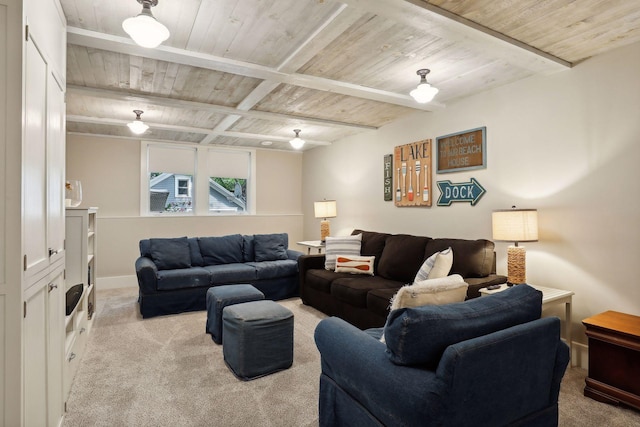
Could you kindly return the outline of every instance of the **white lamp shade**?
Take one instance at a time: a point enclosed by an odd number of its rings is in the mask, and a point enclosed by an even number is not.
[[[296,136],[296,137],[291,140],[290,141],[291,146],[295,149],[299,149],[303,147],[305,143],[305,141],[299,137]]]
[[[432,86],[429,83],[425,82],[419,84],[416,88],[409,93],[418,103],[427,103],[431,101],[440,90]]]
[[[168,39],[170,35],[169,30],[152,16],[148,15],[143,12],[135,17],[131,17],[122,22],[122,26],[125,31],[138,45],[148,48],[154,48],[158,46],[164,41]]]
[[[524,242],[529,242],[538,241],[538,221],[536,209],[511,209],[509,210],[497,210],[492,213],[492,231],[493,239],[499,241]]]
[[[314,214],[316,218],[332,218],[337,216],[337,205],[335,200],[327,200],[323,201],[314,202]]]
[[[133,121],[127,124],[127,125],[131,131],[135,134],[141,134],[145,132],[149,127],[150,126],[146,125],[142,120],[137,119]]]

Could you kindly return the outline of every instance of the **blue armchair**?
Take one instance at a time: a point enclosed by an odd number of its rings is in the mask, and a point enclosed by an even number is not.
[[[569,348],[560,339],[560,322],[558,318],[541,318],[541,293],[526,285],[520,285],[497,294],[443,306],[425,306],[391,311],[384,330],[386,344],[379,340],[382,330],[362,331],[338,318],[327,318],[320,322],[315,331],[315,340],[321,355],[322,371],[320,381],[319,414],[320,426],[553,426],[558,424],[558,397],[561,381],[569,360]]]

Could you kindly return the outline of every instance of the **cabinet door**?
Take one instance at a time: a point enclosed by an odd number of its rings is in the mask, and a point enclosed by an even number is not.
[[[63,256],[64,244],[64,227],[65,223],[64,208],[65,162],[64,114],[65,110],[64,90],[51,72],[48,76],[47,99],[48,115],[47,142],[46,146],[47,154],[47,228],[48,234],[47,239],[50,263],[54,263]]]
[[[47,387],[48,401],[47,399],[48,426],[58,426],[63,414],[63,371],[64,349],[65,333],[64,335],[65,301],[64,270],[61,266],[49,281],[47,291],[47,335]]]
[[[46,207],[46,123],[45,118],[46,110],[47,62],[31,38],[26,44],[25,77],[25,85],[28,89],[25,93],[25,121],[23,155],[23,241],[25,261],[25,269],[27,278],[40,271],[48,265],[48,251],[46,226],[47,222]]]
[[[24,379],[23,399],[24,415],[24,425],[41,427],[47,425],[47,350],[46,342],[47,338],[47,277],[31,286],[25,294],[25,315],[23,321],[24,359],[23,371]]]

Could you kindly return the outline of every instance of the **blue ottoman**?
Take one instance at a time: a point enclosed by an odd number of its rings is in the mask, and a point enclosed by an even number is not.
[[[286,308],[270,300],[264,300],[238,304],[226,307],[223,312],[223,330],[224,338],[223,353],[226,364],[239,379],[249,380],[292,367],[293,359],[293,332],[294,320],[293,313]]]
[[[252,301],[263,300],[264,294],[251,285],[245,284],[238,284],[234,285],[229,285],[217,286],[209,288],[206,295],[207,320],[206,327],[206,332],[211,335],[213,341],[218,344],[222,344],[222,314],[225,307],[230,305]]]

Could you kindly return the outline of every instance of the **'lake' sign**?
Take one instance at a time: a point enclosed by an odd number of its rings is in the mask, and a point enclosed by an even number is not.
[[[486,191],[478,182],[475,178],[471,178],[470,182],[460,183],[453,183],[449,180],[443,181],[438,181],[437,185],[441,193],[436,206],[449,206],[454,202],[469,202],[472,206],[476,204]]]

